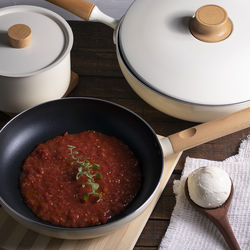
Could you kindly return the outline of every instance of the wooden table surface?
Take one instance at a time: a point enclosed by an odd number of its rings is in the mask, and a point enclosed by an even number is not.
[[[116,58],[115,49],[112,38],[112,29],[102,24],[73,21],[69,22],[73,30],[74,36],[74,44],[71,55],[72,63],[72,70],[79,74],[79,84],[69,96],[81,96],[96,97],[108,100],[122,105],[134,111],[149,123],[156,132],[158,134],[166,136],[190,127],[196,124],[194,123],[177,119],[164,114],[156,110],[150,106],[134,93],[124,78],[121,72]],[[187,156],[198,158],[204,158],[214,160],[223,160],[228,157],[237,153],[240,142],[250,133],[250,128],[202,145],[184,152],[176,167],[176,168],[159,201],[135,246],[134,250],[150,250],[157,249],[164,234],[169,224],[169,222],[175,203],[175,199],[172,188],[174,179],[179,179]],[[11,118],[5,114],[0,112],[0,128]]]

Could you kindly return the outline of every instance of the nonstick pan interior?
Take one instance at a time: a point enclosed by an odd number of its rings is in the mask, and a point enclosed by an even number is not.
[[[66,98],[49,102],[39,105],[20,114],[13,119],[1,130],[0,135],[0,200],[3,205],[16,213],[24,219],[31,219],[37,223],[41,223],[56,228],[60,228],[60,226],[54,226],[39,219],[28,209],[23,200],[19,188],[19,177],[24,160],[35,147],[37,145],[66,132],[71,133],[78,133],[87,130],[95,130],[120,139],[128,145],[136,155],[141,163],[143,175],[143,185],[141,191],[133,202],[119,215],[109,221],[113,221],[124,217],[132,213],[142,206],[149,198],[155,190],[161,178],[163,163],[163,157],[161,148],[158,140],[153,130],[138,116],[132,112],[118,105],[113,104],[109,102],[92,98]]]

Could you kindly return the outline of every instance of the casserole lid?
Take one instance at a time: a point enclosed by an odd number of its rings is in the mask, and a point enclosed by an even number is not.
[[[120,25],[119,34],[119,46],[123,59],[131,72],[146,85],[153,90],[163,95],[189,103],[204,105],[225,105],[238,103],[250,100],[250,72],[249,68],[250,54],[250,31],[248,26],[250,19],[248,12],[250,2],[244,2],[237,4],[233,1],[213,1],[212,5],[204,6],[204,0],[187,1],[183,0],[159,0],[155,1],[147,0],[136,0],[128,10]]]
[[[44,71],[60,62],[71,50],[73,43],[73,35],[70,27],[64,19],[55,13],[44,8],[25,5],[18,5],[0,9],[0,76],[17,77],[21,77],[30,76]]]

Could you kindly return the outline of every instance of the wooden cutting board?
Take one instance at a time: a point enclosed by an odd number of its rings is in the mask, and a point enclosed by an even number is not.
[[[27,229],[15,221],[0,207],[0,248],[11,250],[17,249],[20,250],[28,250],[32,249],[39,250],[51,249],[56,250],[120,250],[134,249],[133,248],[157,202],[171,175],[182,153],[178,153],[167,157],[165,160],[165,166],[161,183],[155,197],[149,207],[138,217],[133,221],[126,225],[122,228],[108,235],[94,239],[84,240],[65,240],[52,238],[45,236],[39,234]]]

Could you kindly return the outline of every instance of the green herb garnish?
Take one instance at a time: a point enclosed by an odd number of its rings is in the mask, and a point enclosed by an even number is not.
[[[92,191],[89,193],[84,194],[84,198],[83,196],[84,201],[88,201],[89,196],[92,195],[96,195],[100,198],[96,201],[99,201],[102,197],[102,193],[98,193],[97,191],[99,187],[99,184],[95,182],[94,178],[98,179],[102,179],[102,174],[98,172],[93,173],[93,170],[99,170],[100,168],[99,164],[94,163],[90,163],[90,161],[86,159],[82,160],[81,161],[81,156],[79,156],[79,152],[75,151],[72,150],[76,149],[76,147],[72,145],[67,145],[67,146],[69,150],[69,154],[72,158],[74,161],[71,162],[71,165],[75,165],[79,166],[78,168],[78,172],[76,175],[76,180],[78,180],[81,176],[85,175],[88,179],[87,182],[83,183],[82,186],[83,188],[87,185],[91,186]]]

